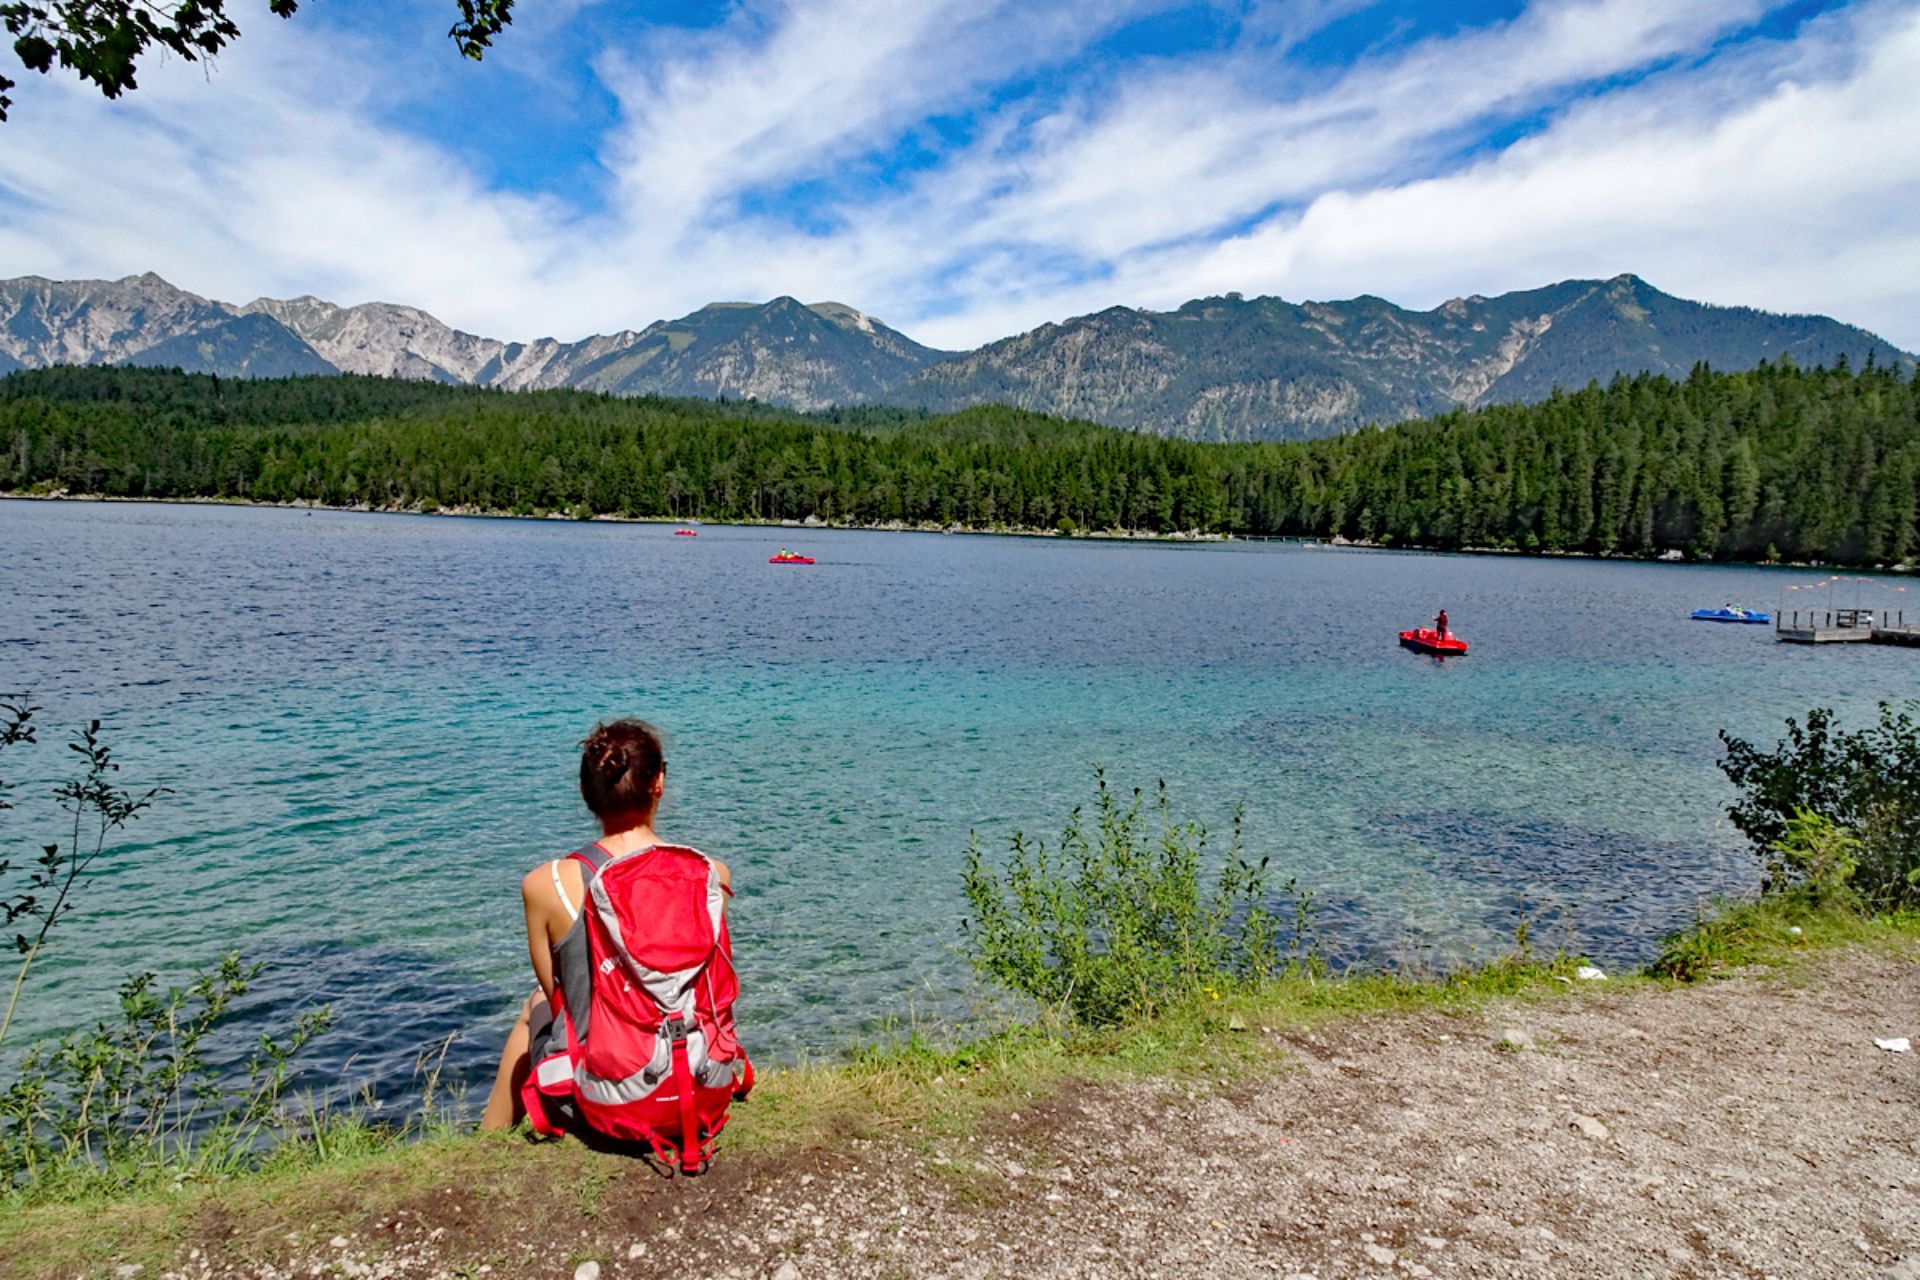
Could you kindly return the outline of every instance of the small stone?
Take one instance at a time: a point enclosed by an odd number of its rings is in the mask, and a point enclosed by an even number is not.
[[[1510,1052],[1520,1052],[1534,1049],[1537,1045],[1529,1033],[1517,1028],[1509,1028],[1503,1031],[1498,1046],[1502,1050]]]
[[[1448,1242],[1443,1238],[1435,1236],[1423,1236],[1418,1239],[1426,1248],[1432,1251],[1440,1251],[1446,1248]]]
[[[637,1242],[630,1245],[626,1255],[629,1260],[635,1260],[644,1256],[646,1252],[647,1247],[644,1242]]]
[[[1607,979],[1607,975],[1599,968],[1592,966],[1580,966],[1575,973],[1576,979],[1582,981],[1603,981]]]
[[[142,1264],[122,1264],[116,1268],[115,1273],[117,1280],[132,1280],[140,1274],[143,1269]]]
[[[1610,1138],[1610,1129],[1602,1122],[1596,1118],[1573,1112],[1569,1118],[1569,1125],[1585,1136],[1597,1140],[1604,1140]]]
[[[1386,1266],[1391,1266],[1397,1261],[1398,1257],[1396,1250],[1370,1243],[1363,1246],[1363,1250],[1368,1259],[1377,1265]]]
[[[1791,937],[1798,938],[1803,937],[1803,931],[1801,927],[1797,926],[1789,926],[1787,931]]]
[[[348,1247],[348,1240],[343,1236],[336,1236],[331,1238],[329,1242],[330,1247],[337,1250],[342,1250]]]
[[[1401,1267],[1416,1280],[1427,1280],[1435,1274],[1428,1268],[1422,1264],[1410,1262],[1402,1262]]]
[[[770,1280],[799,1280],[799,1271],[797,1267],[790,1259],[783,1262],[772,1274]]]
[[[581,1262],[573,1273],[573,1280],[599,1280],[601,1268],[599,1262],[592,1260]]]

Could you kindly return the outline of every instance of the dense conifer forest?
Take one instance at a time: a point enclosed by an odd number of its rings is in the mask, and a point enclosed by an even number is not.
[[[1529,405],[1498,406],[1299,444],[1199,444],[991,406],[938,417],[873,407],[802,415],[749,403],[617,398],[572,391],[510,393],[355,376],[236,381],[164,370],[93,367],[16,372],[0,380],[0,491],[81,493],[144,498],[222,498],[429,510],[442,507],[725,520],[819,518],[833,522],[1344,537],[1393,545],[1652,554],[1675,548],[1702,557],[1897,564],[1920,552],[1920,380],[1886,368],[1804,370],[1783,363],[1734,374],[1622,378]]]

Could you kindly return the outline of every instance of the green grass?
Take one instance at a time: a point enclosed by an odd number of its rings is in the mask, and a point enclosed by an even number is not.
[[[722,1160],[775,1160],[812,1151],[843,1151],[848,1138],[888,1138],[936,1156],[1025,1106],[1075,1085],[1162,1079],[1202,1087],[1261,1078],[1286,1069],[1279,1033],[1360,1018],[1434,1012],[1471,1015],[1497,1002],[1574,999],[1635,988],[1672,988],[1678,980],[1656,974],[1622,974],[1605,983],[1570,982],[1574,960],[1503,960],[1445,978],[1369,973],[1331,977],[1296,970],[1251,992],[1202,998],[1130,1027],[1095,1030],[1033,1025],[948,1043],[917,1033],[857,1051],[842,1062],[768,1070],[721,1140]],[[110,1274],[114,1266],[137,1262],[154,1275],[224,1223],[223,1257],[267,1256],[363,1230],[368,1222],[441,1189],[455,1188],[501,1221],[564,1219],[568,1232],[592,1227],[627,1162],[571,1143],[532,1143],[519,1136],[443,1133],[407,1142],[371,1126],[343,1121],[324,1127],[322,1140],[288,1144],[252,1173],[205,1185],[151,1186],[115,1199],[88,1194],[84,1183],[0,1202],[0,1274],[23,1277]],[[1791,897],[1725,905],[1667,948],[1698,958],[1686,975],[1695,980],[1760,967],[1791,971],[1816,954],[1847,946],[1911,951],[1920,938],[1920,912],[1867,918],[1833,907],[1814,908]],[[969,1195],[991,1198],[998,1190],[961,1164],[929,1166]]]
[[[1682,981],[1696,981],[1730,974],[1750,967],[1793,968],[1812,953],[1843,946],[1900,947],[1920,937],[1920,911],[1905,909],[1867,916],[1840,903],[1815,901],[1800,893],[1785,893],[1752,901],[1726,902],[1705,913],[1689,928],[1668,938],[1661,954],[1648,969],[1653,976]]]

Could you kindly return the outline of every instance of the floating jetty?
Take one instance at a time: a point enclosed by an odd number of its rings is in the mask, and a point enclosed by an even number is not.
[[[1874,624],[1871,642],[1878,643],[1920,646],[1920,620],[1906,620],[1903,614],[1897,613]]]
[[[1806,644],[1867,643],[1920,646],[1920,615],[1910,619],[1903,608],[1861,599],[1863,587],[1890,594],[1904,592],[1904,587],[1887,587],[1871,579],[1836,577],[1825,582],[1802,587],[1791,587],[1774,613],[1774,628],[1777,641]],[[1852,596],[1851,604],[1834,604],[1835,586],[1845,583],[1842,594]],[[1825,592],[1825,601],[1816,600],[1815,592]]]

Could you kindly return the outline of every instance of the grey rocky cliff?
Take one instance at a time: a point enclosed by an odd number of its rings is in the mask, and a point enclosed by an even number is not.
[[[161,343],[206,328],[222,325],[236,315],[234,308],[179,289],[153,273],[116,280],[57,281],[31,276],[0,282],[0,350],[25,368],[62,364],[119,363]]]

